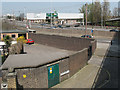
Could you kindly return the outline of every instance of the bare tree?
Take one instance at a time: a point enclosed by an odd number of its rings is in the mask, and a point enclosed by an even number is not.
[[[118,16],[118,8],[115,7],[113,10],[113,16],[116,17]]]

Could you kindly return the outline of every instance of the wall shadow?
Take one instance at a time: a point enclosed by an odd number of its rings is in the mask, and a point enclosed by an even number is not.
[[[120,42],[120,32],[116,32],[112,40],[110,41],[112,41],[111,44],[107,50],[107,51],[101,64],[99,70],[92,86],[92,90],[102,89],[105,88],[109,88],[109,89],[111,88],[118,89],[119,87],[118,83],[120,71],[118,71],[118,70],[120,66],[119,67],[120,60],[119,62],[120,56],[120,46],[119,48]]]

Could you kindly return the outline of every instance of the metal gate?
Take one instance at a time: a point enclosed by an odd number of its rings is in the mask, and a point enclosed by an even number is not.
[[[56,65],[52,65],[48,67],[48,88],[49,88],[59,83],[59,64],[54,64]]]

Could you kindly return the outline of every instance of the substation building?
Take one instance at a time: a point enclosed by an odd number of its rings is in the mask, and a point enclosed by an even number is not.
[[[25,46],[25,52],[27,53],[21,54],[10,55],[3,64],[2,67],[2,81],[9,86],[7,87],[9,88],[50,88],[59,83],[69,78],[77,72],[86,65],[88,61],[94,52],[96,48],[96,40],[92,39],[75,37],[69,37],[54,35],[50,35],[34,33],[29,33],[29,38],[31,38],[37,43],[39,43],[37,45],[33,45]]]

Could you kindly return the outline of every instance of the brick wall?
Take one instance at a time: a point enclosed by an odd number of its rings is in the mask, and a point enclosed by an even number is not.
[[[58,48],[63,49],[74,51],[79,51],[83,49],[84,48],[88,48],[91,42],[92,41],[95,39],[78,38],[76,37],[67,37],[63,36],[51,35],[39,34],[35,34],[29,33],[29,38],[32,38],[35,42],[36,43],[37,43],[50,46]]]
[[[14,70],[17,72],[18,87],[19,89],[20,87],[27,88],[48,88],[48,76],[47,67],[45,66],[41,66],[43,67],[33,68],[19,69]],[[26,77],[23,77],[23,75],[26,75]]]
[[[38,43],[55,47],[69,50],[73,50],[78,51],[78,52],[64,59],[57,60],[59,64],[59,66],[60,82],[61,82],[67,79],[73,75],[79,70],[85,66],[88,60],[88,49],[89,45],[92,45],[92,54],[95,50],[96,46],[96,41],[95,41],[92,39],[79,38],[73,37],[69,37],[57,36],[53,35],[53,36],[48,35],[36,34],[30,34],[30,37]],[[34,68],[27,68],[15,69],[15,71],[17,74],[17,87],[20,88],[48,88],[48,70],[46,65],[42,66],[41,66]],[[8,73],[8,71],[6,70],[2,70],[3,77],[3,81],[7,80],[6,79],[6,73]],[[60,75],[65,72],[68,71],[70,71],[69,72],[63,75]]]
[[[89,49],[86,48],[82,50],[77,53],[70,56],[69,61],[70,77],[71,76],[75,74],[75,73],[86,65],[88,58],[88,54],[87,50]]]

